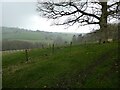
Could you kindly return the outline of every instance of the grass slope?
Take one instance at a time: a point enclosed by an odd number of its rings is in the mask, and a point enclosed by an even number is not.
[[[65,33],[67,34],[63,33],[54,33],[50,32],[38,31],[30,31],[25,29],[13,28],[2,27],[2,39],[4,40],[8,39],[6,40],[18,40],[23,41],[36,42],[49,43],[53,43],[53,42],[57,37],[58,36],[62,38],[62,40],[63,38],[65,42],[66,41],[70,42],[71,41],[74,34],[75,33],[71,34],[73,33],[69,34],[71,33]]]
[[[117,66],[118,62],[118,52],[117,43],[109,43],[107,44],[102,44],[100,45],[96,44],[92,44],[82,45],[72,46],[71,51],[72,51],[70,54],[70,49],[69,45],[68,47],[55,48],[55,52],[54,54],[50,53],[53,51],[50,48],[46,49],[36,49],[29,51],[29,58],[30,56],[29,62],[25,63],[25,57],[24,52],[20,52],[12,53],[7,54],[3,53],[3,88],[8,88],[6,87],[15,88],[47,88],[53,87],[57,88],[62,87],[67,88],[65,87],[84,88],[103,87],[114,88],[118,87],[119,81],[118,74],[118,70]]]

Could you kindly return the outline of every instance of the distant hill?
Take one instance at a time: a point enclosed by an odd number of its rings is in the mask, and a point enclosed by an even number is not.
[[[25,29],[16,28],[6,27],[2,27],[2,50],[14,50],[19,49],[34,48],[39,48],[48,47],[54,43],[56,45],[54,46],[59,46],[68,44],[72,41],[73,35],[78,35],[80,34],[70,33],[58,33],[50,32],[38,31],[40,30],[33,31]]]
[[[56,39],[58,37],[62,38],[63,42],[64,41],[70,42],[72,39],[73,35],[77,35],[79,34],[71,33],[59,33],[47,32],[36,30],[38,31],[33,31],[25,29],[15,28],[6,27],[2,27],[2,39],[5,40],[14,40],[25,41],[34,42],[49,43],[53,43]]]
[[[69,45],[72,40],[73,44],[77,44],[90,43],[96,43],[98,42],[100,37],[101,37],[102,35],[103,37],[106,32],[106,30],[102,31],[102,34],[100,30],[96,30],[86,34],[67,33],[60,33],[50,32],[38,31],[40,30],[33,31],[25,29],[15,28],[6,27],[2,27],[2,50],[11,50],[18,49],[35,48],[39,48],[48,47],[52,45],[53,44],[55,44],[55,46]],[[118,41],[119,38],[117,37],[119,36],[118,33],[118,25],[116,24],[109,24],[108,27],[107,34],[106,34],[109,40],[116,41]]]

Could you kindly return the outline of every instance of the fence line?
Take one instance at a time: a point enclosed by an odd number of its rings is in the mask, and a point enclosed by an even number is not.
[[[20,50],[12,50],[0,51],[1,54],[1,52],[4,53],[9,53],[20,52],[24,51],[27,49],[22,49]],[[31,50],[32,49],[28,49],[27,50]]]
[[[25,56],[26,57],[24,57],[27,63],[29,60],[30,55],[29,57],[29,51],[33,50],[33,48],[32,49],[26,49],[14,50],[0,51],[1,54],[1,52],[4,53],[9,54],[10,53],[23,52]],[[54,54],[57,48],[58,50],[59,48],[55,46],[58,46],[53,43],[50,48],[52,49],[50,49],[52,54],[54,55]],[[72,49],[73,43],[71,41],[68,45],[64,45],[60,48],[68,46],[70,47],[70,57],[72,54]],[[47,49],[49,47],[46,47],[42,49]],[[35,49],[40,49],[38,48],[34,48]],[[44,46],[43,45],[43,47],[44,47]]]

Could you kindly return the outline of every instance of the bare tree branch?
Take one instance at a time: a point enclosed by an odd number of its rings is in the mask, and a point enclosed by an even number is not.
[[[112,6],[120,4],[120,2],[116,2],[110,5],[108,5],[108,8],[111,8]]]
[[[40,12],[40,15],[47,18],[52,19],[54,19],[63,21],[65,22],[59,22],[61,21],[54,23],[57,25],[69,25],[71,26],[77,23],[81,24],[82,25],[93,24],[97,24],[102,25],[101,22],[103,23],[107,20],[102,20],[105,19],[104,17],[108,18],[112,17],[113,18],[118,18],[119,12],[119,11],[118,7],[120,3],[119,2],[115,2],[109,5],[105,4],[104,2],[100,2],[100,0],[95,0],[95,2],[88,2],[88,0],[84,1],[86,2],[81,2],[81,0],[75,0],[77,1],[69,0],[68,1],[56,2],[52,1],[46,2],[38,2],[37,11]],[[107,13],[104,13],[105,12]]]

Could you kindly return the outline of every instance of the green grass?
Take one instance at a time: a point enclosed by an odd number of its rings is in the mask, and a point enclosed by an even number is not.
[[[65,33],[67,34],[63,33],[59,33],[45,32],[40,31],[42,32],[33,31],[35,32],[31,31],[17,28],[10,28],[2,27],[2,39],[5,40],[14,40],[25,41],[34,42],[49,43],[53,43],[57,36],[59,36],[63,39],[65,40],[63,41],[67,41],[70,42],[71,41],[74,34]]]
[[[70,54],[70,49],[69,45],[68,47],[55,48],[55,51],[53,55],[51,48],[45,49],[36,49],[29,51],[28,56],[29,54],[29,60],[26,64],[25,57],[25,53],[23,52],[18,52],[10,54],[3,54],[3,88],[8,88],[6,87],[15,88],[43,88],[47,87],[49,88],[53,87],[57,88],[61,87],[68,88],[66,87],[77,88],[93,88],[91,87],[99,88],[103,87],[108,88],[115,88],[119,86],[118,70],[115,65],[117,63],[118,57],[117,47],[117,43],[109,43],[105,44],[100,44],[102,45],[94,44],[80,45],[72,46],[71,51],[72,51]]]

